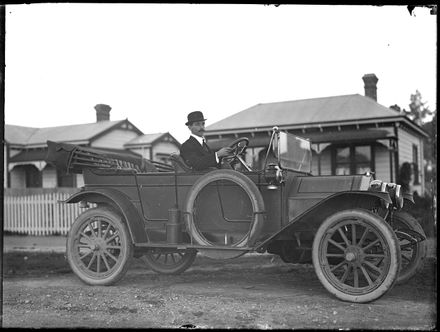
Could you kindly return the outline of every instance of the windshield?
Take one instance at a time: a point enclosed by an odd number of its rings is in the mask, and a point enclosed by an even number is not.
[[[290,170],[311,173],[311,160],[312,156],[311,151],[311,144],[308,140],[283,132],[279,132],[278,135],[275,135],[274,144],[274,151],[277,155],[281,168]]]

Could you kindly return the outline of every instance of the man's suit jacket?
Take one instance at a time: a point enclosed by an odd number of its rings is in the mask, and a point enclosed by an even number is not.
[[[210,167],[218,167],[217,160],[216,162],[215,152],[211,151],[207,145],[204,145],[208,148],[206,150],[197,140],[197,139],[191,136],[190,138],[181,145],[180,152],[181,156],[189,166],[196,170],[202,170],[206,169]]]

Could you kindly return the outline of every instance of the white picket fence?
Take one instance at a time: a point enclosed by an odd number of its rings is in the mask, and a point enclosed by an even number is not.
[[[13,232],[14,234],[33,235],[66,235],[71,225],[74,221],[85,209],[79,207],[79,204],[70,204],[60,203],[79,190],[75,188],[58,188],[56,189],[24,189],[20,190],[8,189],[4,189],[4,214],[3,219],[5,232]]]

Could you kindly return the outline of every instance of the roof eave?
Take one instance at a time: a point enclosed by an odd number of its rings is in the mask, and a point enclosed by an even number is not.
[[[87,140],[71,140],[63,141],[65,140],[59,142],[65,143],[77,145],[89,145],[91,141]],[[26,149],[39,148],[45,148],[47,147],[47,143],[45,141],[44,143],[26,144],[26,145],[22,147]]]
[[[136,143],[132,144],[123,144],[124,148],[148,148],[152,146],[152,143]]]
[[[398,115],[400,116],[394,116],[379,118],[361,119],[353,120],[335,121],[331,121],[319,123],[304,123],[288,125],[278,125],[270,126],[252,127],[231,129],[219,130],[206,130],[206,135],[221,135],[234,134],[246,132],[260,132],[271,131],[275,126],[282,130],[307,129],[314,128],[318,128],[338,126],[352,125],[371,124],[377,123],[398,122],[404,122],[407,124],[423,136],[427,137],[429,136],[422,128],[415,124],[409,119],[405,116]]]
[[[26,145],[25,144],[17,143],[12,143],[5,140],[5,145],[8,145],[9,148],[14,149],[19,149],[26,148]]]

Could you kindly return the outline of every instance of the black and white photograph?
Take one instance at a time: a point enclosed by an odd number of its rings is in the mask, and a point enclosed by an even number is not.
[[[437,5],[247,4],[191,3],[30,3],[0,5],[0,26],[2,51],[1,94],[3,113],[3,198],[0,326],[4,328],[131,329],[370,330],[437,330]]]

